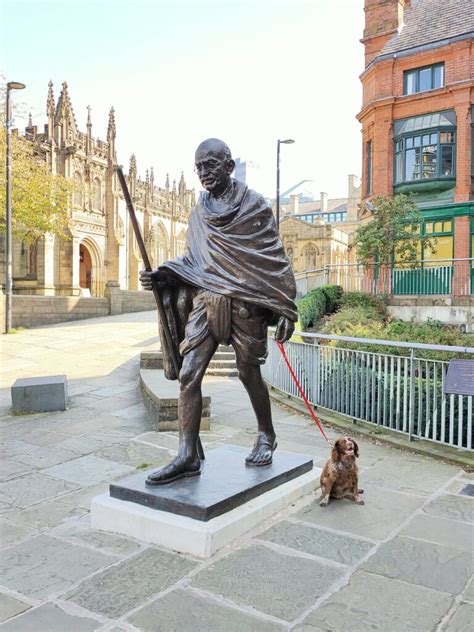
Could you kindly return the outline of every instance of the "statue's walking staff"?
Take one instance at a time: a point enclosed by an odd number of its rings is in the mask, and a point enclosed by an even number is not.
[[[143,263],[146,271],[152,271],[152,267],[137,218],[133,204],[121,166],[117,166],[116,170],[128,211]],[[160,320],[165,337],[167,347],[176,376],[179,376],[180,369],[175,347],[172,337],[162,299],[157,286],[156,281],[152,279],[152,287],[153,293],[157,306]],[[201,459],[204,459],[204,454],[200,438],[198,437],[197,444],[198,452]]]

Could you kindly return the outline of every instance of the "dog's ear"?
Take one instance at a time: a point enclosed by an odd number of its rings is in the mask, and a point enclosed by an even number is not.
[[[338,439],[334,444],[334,445],[331,452],[331,460],[334,462],[338,462],[340,459],[340,439]]]
[[[353,439],[354,449],[354,453],[356,458],[360,457],[359,456],[359,448],[357,443]]]

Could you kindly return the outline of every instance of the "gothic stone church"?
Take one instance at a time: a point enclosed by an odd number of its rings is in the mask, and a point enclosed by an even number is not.
[[[46,235],[32,248],[16,240],[13,246],[13,274],[14,292],[23,294],[84,296],[103,296],[107,281],[119,282],[122,289],[139,289],[138,273],[143,266],[114,168],[116,164],[116,127],[113,107],[110,111],[106,141],[93,138],[90,108],[85,133],[78,130],[66,83],[62,83],[62,90],[56,103],[50,81],[47,100],[47,122],[42,133],[31,123],[25,130],[25,138],[35,145],[35,152],[44,157],[52,173],[62,175],[74,183],[67,239]],[[188,190],[182,174],[177,188],[175,181],[171,187],[167,175],[164,188],[156,186],[152,167],[147,173],[144,181],[137,176],[136,158],[132,154],[127,181],[149,253],[154,266],[183,252],[189,212],[196,201],[194,191]]]

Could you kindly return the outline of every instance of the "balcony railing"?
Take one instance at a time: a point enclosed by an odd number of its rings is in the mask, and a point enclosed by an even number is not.
[[[298,296],[302,296],[311,290],[326,284],[336,284],[342,286],[345,291],[358,291],[374,294],[388,294],[396,296],[421,296],[442,295],[454,297],[474,295],[474,258],[430,260],[420,260],[410,264],[395,263],[391,266],[382,266],[375,263],[365,267],[361,264],[337,264],[295,274],[297,284]]]
[[[466,358],[474,358],[474,348],[470,348],[363,339],[332,335],[303,333],[304,338],[312,343],[287,342],[285,349],[300,383],[308,399],[312,404],[341,414],[353,420],[360,420],[407,435],[411,438],[420,438],[465,450],[472,450],[474,400],[472,396],[444,394],[448,362],[418,358],[416,350],[449,351]],[[271,386],[291,396],[299,398],[299,392],[272,337],[269,341],[269,357],[263,368],[263,375]],[[330,346],[331,340],[353,344],[395,347],[407,352],[397,355]]]

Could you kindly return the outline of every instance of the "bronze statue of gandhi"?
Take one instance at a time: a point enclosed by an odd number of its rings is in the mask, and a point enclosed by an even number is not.
[[[230,176],[235,166],[228,146],[219,139],[208,139],[200,144],[195,153],[195,168],[204,189],[190,215],[185,254],[165,263],[152,272],[141,271],[140,280],[144,289],[152,290],[152,279],[160,288],[173,343],[181,364],[178,376],[170,360],[170,350],[164,336],[160,334],[166,378],[180,380],[180,391],[178,405],[179,429],[179,454],[167,465],[151,473],[145,482],[150,485],[162,485],[181,478],[199,475],[201,466],[198,441],[202,408],[202,382],[207,366],[220,344],[231,344],[235,351],[239,377],[248,393],[257,419],[258,433],[253,449],[245,460],[247,466],[270,466],[277,443],[272,420],[269,394],[260,369],[267,355],[267,327],[276,325],[275,339],[283,343],[291,337],[297,317],[295,302],[296,290],[294,276],[280,240],[271,208],[262,196]]]

